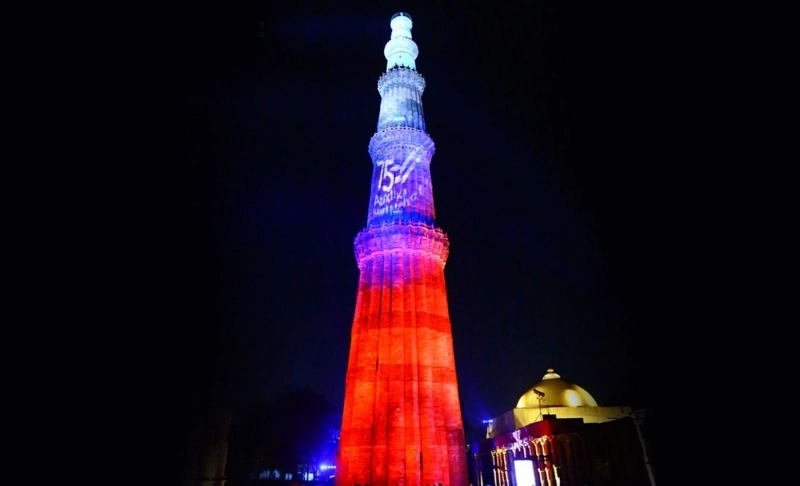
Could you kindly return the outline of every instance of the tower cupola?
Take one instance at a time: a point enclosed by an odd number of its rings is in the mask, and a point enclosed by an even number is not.
[[[391,38],[387,43],[384,50],[384,54],[387,60],[387,71],[396,66],[405,67],[416,70],[415,61],[419,53],[417,45],[412,39],[411,29],[413,25],[411,17],[406,13],[401,12],[396,14],[391,18],[390,25],[392,29]]]

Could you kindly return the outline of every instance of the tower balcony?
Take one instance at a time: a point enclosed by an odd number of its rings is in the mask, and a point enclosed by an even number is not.
[[[443,269],[449,253],[449,241],[447,236],[441,229],[424,224],[417,224],[402,220],[397,220],[363,230],[357,236],[354,243],[357,262],[360,268],[368,260],[377,256],[386,255],[417,254],[439,260]]]
[[[425,131],[416,128],[401,126],[394,126],[380,130],[374,134],[369,143],[369,153],[373,161],[392,155],[399,150],[413,151],[426,160],[430,162],[435,152],[435,145],[432,139]]]
[[[383,74],[378,81],[378,90],[382,97],[384,96],[388,87],[393,86],[406,86],[411,88],[417,90],[419,97],[423,94],[426,84],[424,77],[415,70],[407,67],[395,66]]]

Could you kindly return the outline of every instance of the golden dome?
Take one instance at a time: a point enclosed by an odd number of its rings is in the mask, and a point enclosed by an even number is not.
[[[561,377],[550,368],[539,383],[526,392],[518,401],[516,408],[536,408],[540,407],[539,398],[541,398],[541,407],[594,407],[598,406],[597,402],[588,392],[578,385],[568,383],[562,380]]]

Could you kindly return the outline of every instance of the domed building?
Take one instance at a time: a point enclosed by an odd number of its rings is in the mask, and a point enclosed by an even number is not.
[[[487,429],[486,439],[470,446],[470,465],[475,486],[582,486],[586,484],[613,486],[621,484],[644,486],[656,486],[646,450],[643,429],[645,410],[632,411],[631,406],[600,406],[591,394],[580,386],[564,380],[551,367],[538,383],[525,392],[517,402],[516,407],[493,419]]]
[[[542,420],[544,416],[551,416],[555,418],[580,418],[586,423],[600,423],[628,416],[632,411],[630,406],[619,406],[601,407],[587,390],[578,385],[567,382],[551,367],[538,383],[523,394],[518,401],[515,408],[492,420],[491,424],[487,428],[487,439],[499,434],[508,433],[525,426]]]
[[[554,369],[550,368],[539,383],[534,386],[521,397],[517,404],[516,408],[528,408],[541,406],[550,407],[560,406],[579,407],[585,406],[594,407],[598,406],[594,398],[585,390],[579,386],[565,382],[559,374],[555,373]]]

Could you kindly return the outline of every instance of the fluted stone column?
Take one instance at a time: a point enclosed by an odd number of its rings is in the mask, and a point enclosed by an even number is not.
[[[369,485],[374,486],[468,485],[467,464],[444,271],[450,244],[444,232],[436,227],[430,164],[436,147],[426,130],[421,101],[426,82],[416,70],[417,46],[411,38],[412,19],[406,14],[397,14],[391,19],[392,35],[386,46],[387,72],[377,81],[381,102],[376,132],[368,144],[373,170],[366,228],[355,238],[355,254],[360,273],[347,372],[342,426],[335,486]]]

